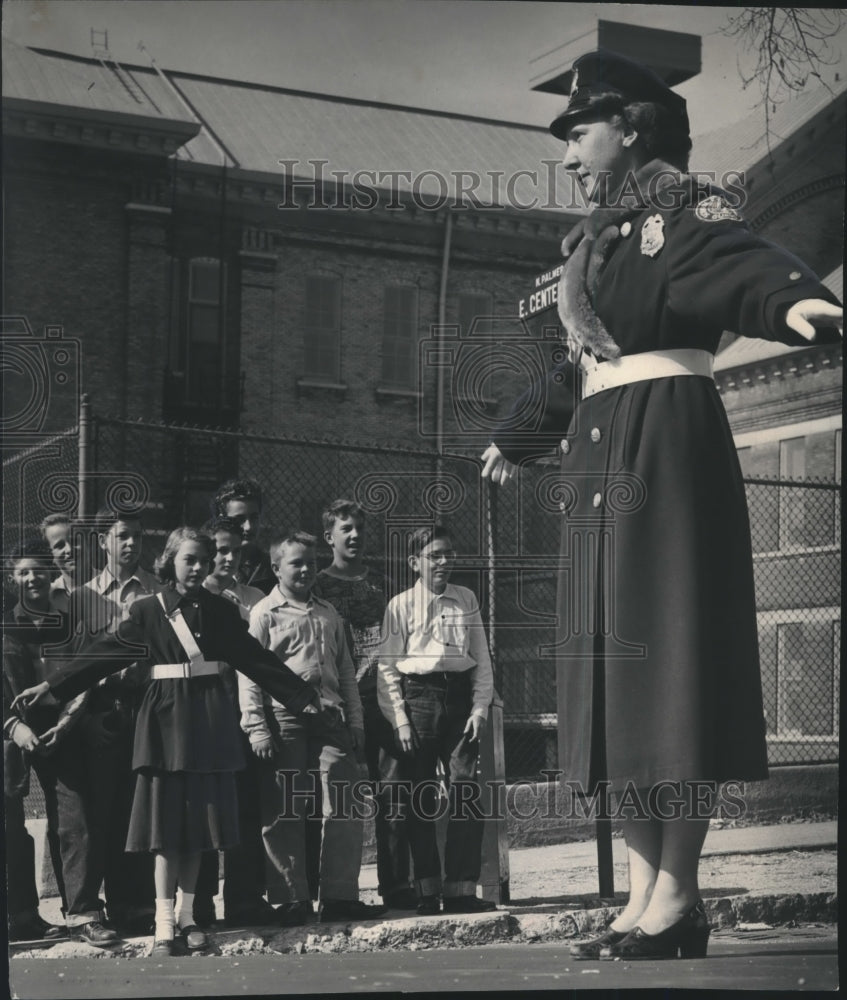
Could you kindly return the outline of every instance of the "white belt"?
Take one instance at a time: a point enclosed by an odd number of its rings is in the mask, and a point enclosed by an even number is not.
[[[695,375],[713,378],[714,357],[710,352],[699,349],[673,349],[645,352],[591,365],[583,365],[582,394],[583,399],[605,390],[640,381],[682,375]]]
[[[194,662],[186,661],[181,663],[159,664],[154,665],[151,670],[151,679],[156,680],[187,678],[216,674],[220,672],[221,661],[212,661],[200,660]]]

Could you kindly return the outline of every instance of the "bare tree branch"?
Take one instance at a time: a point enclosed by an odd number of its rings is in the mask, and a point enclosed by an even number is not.
[[[771,120],[777,106],[795,93],[803,90],[810,76],[817,79],[833,93],[832,89],[824,76],[824,69],[838,63],[841,53],[834,48],[833,40],[845,23],[845,16],[840,9],[776,7],[748,7],[729,17],[722,31],[726,36],[739,39],[744,51],[756,53],[752,72],[744,73],[739,62],[739,72],[745,89],[757,82],[762,96],[756,106],[764,106],[767,144],[770,149]]]

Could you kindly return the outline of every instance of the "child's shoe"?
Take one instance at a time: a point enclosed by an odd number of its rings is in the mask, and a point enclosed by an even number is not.
[[[443,909],[445,913],[451,913],[455,914],[459,913],[472,914],[492,911],[496,909],[496,905],[494,902],[483,900],[475,896],[445,897],[443,901]]]
[[[312,919],[314,912],[313,906],[311,900],[303,900],[280,905],[276,909],[277,921],[280,926],[286,927],[303,926]]]
[[[202,950],[208,946],[208,937],[196,924],[191,924],[184,927],[180,927],[179,932],[186,947],[189,951]]]
[[[331,900],[325,899],[320,903],[319,912],[319,921],[324,923],[346,921],[354,921],[375,919],[385,914],[388,908],[384,905],[370,905],[357,900]]]

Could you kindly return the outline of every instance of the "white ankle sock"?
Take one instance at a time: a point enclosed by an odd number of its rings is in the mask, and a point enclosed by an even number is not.
[[[172,899],[155,899],[155,930],[154,935],[156,940],[172,940],[175,934],[174,921],[174,904]]]
[[[177,926],[184,928],[194,924],[193,912],[194,892],[188,893],[178,888],[176,896],[175,918]]]

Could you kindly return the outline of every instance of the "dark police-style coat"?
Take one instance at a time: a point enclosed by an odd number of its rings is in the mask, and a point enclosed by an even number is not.
[[[227,772],[244,767],[241,734],[220,674],[192,678],[149,680],[137,716],[132,768],[166,771]],[[163,594],[169,614],[179,607],[205,659],[223,661],[240,670],[295,713],[319,701],[316,690],[292,672],[280,659],[247,633],[247,624],[231,602],[202,588],[197,594],[182,595],[170,588]],[[120,624],[116,633],[102,633],[81,652],[48,678],[52,694],[63,701],[134,661],[144,665],[179,663],[188,659],[156,596],[147,596],[132,603],[128,619]]]
[[[725,411],[712,379],[699,376],[665,377],[605,390],[580,401],[576,367],[568,360],[547,377],[543,419],[531,434],[517,432],[523,411],[520,399],[493,438],[505,457],[515,463],[559,448],[564,499],[558,608],[558,709],[564,724],[559,763],[567,778],[588,785],[607,777],[615,789],[630,781],[641,789],[663,780],[753,780],[767,775],[750,534],[743,481]],[[714,354],[723,330],[795,344],[806,343],[783,322],[789,305],[804,298],[835,299],[804,264],[787,252],[756,236],[723,196],[684,183],[656,202],[628,212],[618,239],[590,297],[595,311],[625,356],[660,349],[699,348]],[[641,181],[661,167],[654,161],[641,173]],[[818,331],[819,340],[839,336],[833,331]]]

